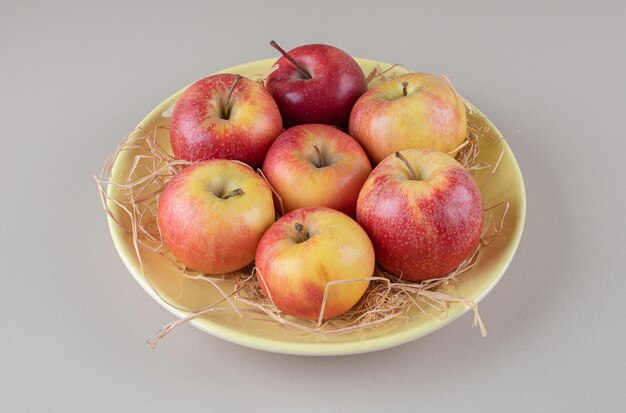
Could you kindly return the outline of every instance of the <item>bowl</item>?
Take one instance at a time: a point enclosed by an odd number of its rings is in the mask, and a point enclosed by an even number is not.
[[[451,304],[446,314],[438,317],[427,316],[414,307],[407,311],[407,317],[397,318],[375,327],[337,335],[297,334],[274,321],[241,317],[234,311],[218,311],[193,319],[190,323],[201,330],[228,341],[255,349],[286,354],[309,355],[343,355],[370,352],[400,345],[422,337],[446,325],[471,309],[463,304]],[[491,291],[504,274],[514,255],[523,231],[526,205],[524,185],[521,173],[513,153],[496,128],[484,115],[466,100],[468,115],[474,123],[481,126],[490,139],[482,139],[478,162],[494,163],[501,157],[496,173],[486,170],[475,171],[474,175],[480,187],[485,207],[509,205],[499,236],[491,244],[481,249],[476,266],[459,276],[454,282],[442,287],[440,291],[478,303]],[[109,227],[115,247],[124,263],[138,284],[156,301],[175,316],[181,318],[218,300],[222,295],[208,283],[183,276],[178,268],[161,255],[144,250],[141,252],[143,271],[134,249],[132,237],[109,216]],[[146,131],[169,125],[172,108],[185,87],[159,104],[137,126]],[[238,73],[244,76],[259,78],[270,69],[276,59],[265,59],[225,69],[217,73]],[[133,150],[120,153],[112,166],[111,177],[117,179],[127,176],[134,158]],[[366,75],[376,68],[388,68],[392,65],[371,60],[356,58]],[[165,127],[157,130],[157,141],[169,151],[169,132]],[[396,66],[385,75],[407,73],[406,69]],[[110,184],[106,194],[114,199],[118,194]],[[120,213],[119,207],[109,200],[109,206],[113,213]]]

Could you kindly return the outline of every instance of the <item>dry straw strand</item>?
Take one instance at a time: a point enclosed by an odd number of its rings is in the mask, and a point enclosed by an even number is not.
[[[274,188],[273,186],[266,177],[262,170],[263,169],[257,168],[257,172],[263,179],[267,184],[271,190],[275,198],[278,202],[279,211],[278,209],[279,216],[281,216],[285,215],[284,203],[283,202],[282,198]]]
[[[400,67],[404,67],[400,64],[393,64],[384,69],[382,67],[379,63],[375,66],[366,77],[366,82],[369,87],[374,81],[380,80],[383,81],[395,78],[396,74],[395,72],[392,72],[390,76],[387,74],[395,68]]]

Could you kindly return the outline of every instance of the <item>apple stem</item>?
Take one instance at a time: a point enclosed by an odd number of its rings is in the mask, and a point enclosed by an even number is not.
[[[229,199],[229,198],[242,195],[244,193],[242,189],[241,188],[237,188],[227,193],[222,196],[222,199]]]
[[[408,82],[406,81],[405,80],[402,84],[403,89],[402,90],[402,96],[407,96],[407,94]]]
[[[283,49],[273,40],[270,43],[270,45],[280,52],[285,58],[299,70],[306,80],[307,79],[312,79],[312,77],[310,73],[299,64]]]
[[[304,226],[298,222],[295,223],[295,228],[298,233],[300,234],[301,238],[301,242],[303,242],[309,239],[310,237],[310,235],[308,231],[306,232],[302,231],[304,230]]]
[[[230,104],[230,100],[233,92],[239,81],[241,80],[242,76],[238,74],[236,74],[235,78],[228,91],[224,109],[223,114],[223,118],[227,120],[228,119],[230,118],[231,109]]]
[[[314,148],[317,154],[319,161],[319,165],[316,166],[319,168],[321,168],[326,166],[324,162],[323,157],[319,148],[315,142],[313,142],[312,145]]]
[[[417,175],[415,171],[406,158],[399,151],[394,154],[398,158],[405,164],[409,171],[412,176],[413,180],[419,180]]]

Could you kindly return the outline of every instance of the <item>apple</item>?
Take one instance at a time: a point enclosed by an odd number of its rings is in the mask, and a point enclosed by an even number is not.
[[[267,154],[263,164],[263,173],[281,198],[286,212],[301,208],[321,206],[336,209],[353,217],[355,216],[356,202],[361,188],[372,170],[368,157],[358,143],[345,133],[335,127],[321,124],[308,124],[296,126],[286,130],[274,141]]]
[[[192,161],[199,161],[211,159],[230,159],[242,161],[255,168],[260,166],[264,156],[272,142],[282,132],[282,120],[277,106],[270,94],[259,84],[235,74],[219,74],[206,77],[194,83],[181,95],[174,108],[170,129],[170,139],[173,153],[176,158]]]
[[[483,221],[483,206],[479,190],[471,174],[453,158],[445,153],[427,150],[411,149],[393,154],[386,158],[375,168],[361,190],[357,204],[357,220],[370,237],[374,246],[378,263],[389,272],[405,280],[418,281],[444,276],[457,268],[475,249],[481,236]]]
[[[276,220],[271,190],[265,181],[249,167],[237,161],[216,159],[203,162],[187,167],[177,174],[166,186],[160,197],[158,205],[158,224],[164,241],[174,256],[186,266],[200,272],[211,274],[221,274],[234,271],[253,262],[258,242],[265,231]]]
[[[391,154],[400,150],[417,148],[428,149],[449,153],[454,152],[465,139],[467,131],[467,122],[464,103],[450,84],[434,76],[423,73],[409,73],[386,81],[374,87],[361,96],[352,109],[349,124],[349,134],[361,144],[375,165]]]
[[[360,280],[372,276],[375,264],[374,250],[372,244],[364,230],[353,219],[338,211],[323,207],[298,209],[287,214],[274,223],[262,237],[257,249],[255,264],[260,285],[263,291],[279,310],[289,315],[308,320],[318,320],[321,314],[323,301],[327,283],[335,281],[353,281],[329,286],[327,299],[322,318],[327,319],[339,316],[355,305],[363,295],[369,284],[369,280]]]
[[[322,44],[314,44],[301,46],[286,52],[274,41],[269,43],[284,56],[275,61],[277,68],[267,76],[266,88],[274,98],[280,109],[285,127],[309,123],[317,123],[333,125],[346,129],[352,107],[357,100],[367,89],[366,77],[360,67],[350,55],[335,47]]]

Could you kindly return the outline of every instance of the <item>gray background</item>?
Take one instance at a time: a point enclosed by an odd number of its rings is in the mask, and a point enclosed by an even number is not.
[[[128,411],[325,410],[374,411],[386,407],[400,411],[625,411],[626,288],[625,187],[626,34],[624,2],[406,2],[355,2],[323,1],[255,3],[241,0],[213,2],[66,2],[62,5],[1,1],[0,6],[0,110],[2,166],[0,170],[0,251],[2,264],[0,294],[0,411]],[[357,56],[402,63],[415,70],[444,74],[504,132],[522,129],[508,139],[522,168],[528,195],[528,219],[519,251],[503,280],[479,307],[491,335],[482,340],[468,314],[438,332],[401,347],[370,354],[336,358],[307,358],[264,353],[227,343],[188,326],[180,328],[153,352],[143,340],[173,318],[136,284],[115,252],[92,177],[118,142],[155,105],[186,84],[221,68],[276,55],[267,42],[275,38],[287,48],[314,42],[331,43]]]

